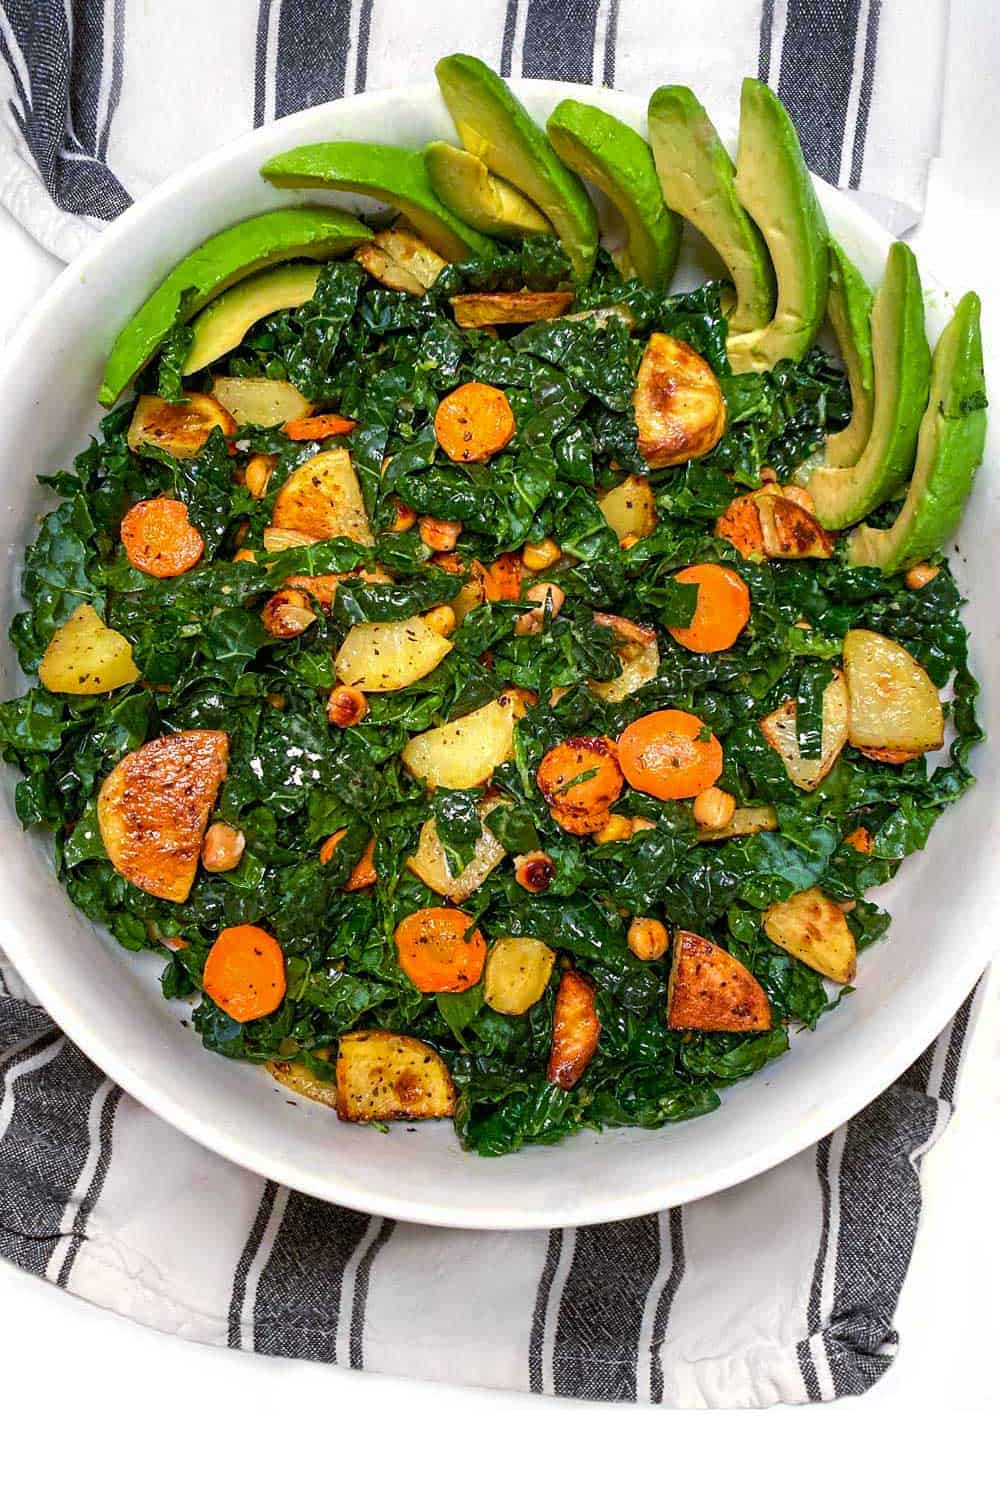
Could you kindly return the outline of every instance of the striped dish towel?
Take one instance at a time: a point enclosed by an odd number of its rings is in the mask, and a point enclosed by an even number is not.
[[[897,1084],[832,1137],[752,1182],[691,1206],[618,1224],[502,1236],[393,1223],[308,1199],[214,1157],[137,1105],[57,1032],[7,964],[0,970],[0,1256],[81,1296],[154,1327],[212,1344],[426,1378],[553,1394],[687,1406],[747,1407],[820,1400],[867,1390],[893,1360],[893,1317],[919,1219],[918,1162],[948,1120],[973,1001]],[[429,78],[436,58],[452,50],[475,51],[513,77],[560,77],[647,92],[663,81],[689,81],[721,124],[732,122],[739,77],[756,72],[776,86],[795,116],[812,166],[832,181],[862,194],[896,233],[919,217],[927,165],[936,148],[947,5],[927,2],[915,27],[907,0],[702,0],[664,25],[662,0],[395,0],[171,0],[0,0],[0,38],[7,107],[0,112],[0,200],[45,247],[67,260],[135,197],[180,166],[253,125],[342,94]]]

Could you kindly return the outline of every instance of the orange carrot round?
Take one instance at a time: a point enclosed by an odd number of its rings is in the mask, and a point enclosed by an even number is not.
[[[723,756],[720,742],[712,734],[705,739],[706,726],[695,715],[679,710],[661,710],[637,719],[625,729],[618,742],[618,753],[621,769],[630,786],[663,800],[674,800],[694,797],[712,786],[722,772]]]
[[[621,794],[624,785],[614,743],[604,737],[575,737],[553,747],[542,759],[536,778],[537,784],[556,822],[567,832],[578,835],[597,833],[609,822],[612,804]]]
[[[281,947],[271,935],[257,926],[248,924],[229,927],[222,930],[211,948],[204,967],[202,984],[205,991],[221,1009],[238,1022],[245,1023],[270,1014],[282,1003],[286,989],[285,965]]]
[[[450,906],[419,909],[402,920],[396,928],[395,939],[400,967],[419,990],[425,993],[445,992],[454,993],[465,991],[477,983],[482,974],[486,957],[486,943],[472,916]]]
[[[204,553],[204,541],[199,531],[189,523],[187,505],[167,495],[161,495],[137,503],[128,510],[121,523],[121,539],[130,562],[136,569],[156,578],[166,578],[180,575],[195,566]]]
[[[286,436],[296,441],[319,440],[332,436],[344,435],[353,431],[356,424],[353,420],[332,413],[315,415],[287,421],[282,429]]]
[[[484,462],[505,446],[514,435],[515,421],[511,406],[503,391],[489,384],[473,381],[464,384],[445,396],[438,406],[434,423],[437,442],[454,462]]]
[[[750,595],[746,585],[734,570],[716,564],[706,563],[687,567],[674,575],[678,583],[696,584],[699,590],[695,612],[689,627],[671,627],[670,632],[676,641],[693,652],[706,653],[721,651],[731,647],[748,622],[750,614]]]

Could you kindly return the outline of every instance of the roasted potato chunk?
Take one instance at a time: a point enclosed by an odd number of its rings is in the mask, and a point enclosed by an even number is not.
[[[213,396],[190,392],[185,402],[170,403],[157,396],[145,395],[139,397],[128,429],[127,440],[130,449],[137,452],[144,445],[155,446],[177,458],[189,458],[199,453],[216,426],[228,435],[236,431],[237,425],[229,411]]]
[[[107,626],[90,604],[81,604],[50,639],[38,668],[39,677],[43,686],[51,692],[78,695],[102,694],[136,681],[140,674],[133,658],[131,644],[123,635]]]
[[[844,638],[843,659],[850,705],[850,744],[866,752],[905,752],[904,758],[940,748],[944,740],[944,718],[937,690],[924,669],[903,646],[884,636],[868,630],[851,629]]]
[[[843,912],[837,904],[817,887],[795,893],[784,901],[772,904],[764,913],[763,929],[770,940],[817,972],[841,984],[851,983],[856,973],[856,942]]]
[[[524,711],[522,702],[514,693],[504,693],[497,699],[466,715],[412,737],[402,751],[401,758],[408,771],[431,788],[442,787],[466,789],[485,783],[499,765],[512,759],[514,754],[513,732],[514,724]]]
[[[116,870],[134,886],[154,896],[179,903],[186,900],[196,873],[204,835],[228,762],[228,735],[223,731],[191,730],[159,738],[126,755],[106,778],[98,795],[98,823],[105,849]]]
[[[699,842],[710,842],[724,840],[729,838],[751,836],[759,832],[772,831],[779,827],[775,807],[766,805],[736,808],[730,821],[721,828],[699,828],[697,838]]]
[[[400,228],[391,228],[380,232],[355,250],[354,258],[366,271],[387,288],[419,296],[431,288],[448,263],[412,231]]]
[[[633,396],[633,409],[639,436],[638,449],[652,470],[677,465],[702,456],[716,446],[725,431],[726,408],[719,382],[707,362],[687,344],[662,333],[652,333],[643,355]]]
[[[818,759],[806,759],[800,755],[797,733],[797,700],[790,699],[760,721],[761,730],[769,745],[778,753],[793,784],[805,791],[812,791],[829,773],[848,740],[849,705],[845,675],[836,669],[824,692],[821,755]]]
[[[470,293],[457,295],[449,299],[457,325],[464,328],[478,328],[500,324],[527,323],[557,318],[566,313],[573,301],[573,291],[523,291],[512,293]]]
[[[409,1118],[426,1119],[449,1117],[455,1112],[456,1092],[446,1065],[434,1048],[416,1038],[386,1031],[372,1030],[346,1034],[340,1037],[336,1069],[338,1118],[348,1122],[384,1121]]]
[[[606,702],[615,703],[620,702],[654,679],[659,671],[660,659],[655,630],[651,627],[642,626],[621,617],[595,612],[594,619],[596,623],[607,626],[615,632],[616,642],[615,651],[623,665],[619,677],[603,682],[591,681],[588,686],[594,694]]]
[[[504,848],[482,821],[487,813],[498,805],[499,798],[484,798],[480,808],[482,831],[476,842],[472,858],[458,875],[452,875],[434,818],[430,818],[422,827],[417,849],[407,862],[410,870],[432,890],[458,905],[476,891],[505,858]]]
[[[651,534],[657,523],[657,514],[654,494],[648,481],[637,476],[630,475],[620,484],[600,497],[598,504],[606,522],[616,534],[620,542],[633,537],[640,539]]]
[[[747,560],[761,560],[764,556],[764,537],[760,514],[757,503],[758,493],[739,496],[733,500],[716,522],[715,535],[729,542]]]
[[[452,649],[452,642],[429,628],[419,615],[399,621],[359,623],[350,629],[335,659],[335,671],[339,682],[366,692],[391,692],[406,687],[428,675]]]
[[[219,376],[213,380],[212,393],[240,425],[277,426],[289,421],[299,420],[311,414],[313,405],[288,381],[254,377],[233,377]]]
[[[759,1031],[769,1029],[772,1023],[770,1003],[762,987],[748,969],[727,951],[697,934],[679,930],[673,936],[673,957],[667,992],[667,1015],[669,1028],[727,1032]]]
[[[565,972],[560,982],[554,1006],[552,1043],[547,1071],[547,1081],[567,1091],[575,1086],[584,1073],[596,1050],[601,1030],[601,1024],[595,1004],[596,989],[593,983],[578,971],[571,969]]]
[[[485,967],[485,1002],[497,1012],[509,1015],[522,1015],[540,1000],[546,989],[555,961],[556,953],[542,941],[533,938],[508,936],[499,938],[490,948]]]
[[[776,559],[829,558],[833,551],[833,539],[810,512],[785,494],[766,489],[757,493],[755,497],[763,535],[763,549],[766,557]]]
[[[272,527],[301,533],[318,540],[334,537],[346,537],[366,546],[372,545],[374,540],[361,492],[350,455],[346,449],[336,448],[316,453],[297,467],[281,487],[275,498],[271,521]]]
[[[274,1059],[265,1064],[266,1069],[273,1078],[287,1088],[309,1099],[335,1109],[337,1102],[337,1088],[335,1080],[322,1080],[302,1062]]]

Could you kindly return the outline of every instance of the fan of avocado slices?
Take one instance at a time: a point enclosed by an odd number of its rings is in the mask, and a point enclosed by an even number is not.
[[[985,408],[977,298],[964,298],[921,376],[914,263],[896,248],[874,298],[840,246],[830,248],[774,96],[744,92],[751,137],[735,168],[689,92],[661,89],[651,103],[651,146],[599,110],[569,102],[541,129],[483,63],[458,56],[438,68],[461,141],[417,151],[322,142],[264,165],[273,183],[365,190],[404,216],[378,229],[331,208],[283,209],[223,232],[176,269],[118,336],[101,395],[113,408],[71,469],[40,479],[57,498],[23,559],[24,602],[10,635],[32,687],[0,707],[0,748],[21,775],[15,795],[22,824],[53,831],[57,873],[72,901],[127,949],[162,954],[164,997],[188,1005],[202,1044],[355,1123],[450,1120],[466,1148],[493,1157],[592,1128],[664,1125],[715,1110],[727,1086],[758,1071],[844,998],[890,918],[873,897],[973,780],[968,757],[981,737],[958,588],[942,553],[982,453]],[[771,262],[758,151],[771,130],[792,166],[777,212],[814,239],[807,263]],[[670,292],[681,215],[719,247],[734,282]],[[628,239],[618,265],[600,246],[579,172],[613,201]],[[829,273],[845,372],[816,343]],[[838,539],[825,494],[869,523]],[[698,195],[679,191],[686,151]]]

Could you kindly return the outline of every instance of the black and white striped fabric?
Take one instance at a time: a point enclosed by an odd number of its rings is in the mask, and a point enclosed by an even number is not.
[[[393,1223],[308,1199],[216,1158],[137,1105],[56,1030],[0,959],[0,1256],[79,1295],[153,1327],[206,1343],[413,1376],[551,1394],[685,1406],[749,1407],[822,1400],[867,1390],[891,1363],[897,1343],[892,1320],[919,1222],[919,1161],[949,1118],[973,996],[934,1046],[889,1091],[833,1136],[756,1180],[705,1201],[620,1224],[502,1236]],[[750,72],[767,78],[794,112],[812,166],[840,186],[860,192],[897,233],[919,217],[927,164],[936,149],[947,5],[927,0],[917,26],[908,0],[705,0],[672,14],[657,0],[227,0],[0,0],[0,51],[7,65],[0,121],[0,200],[47,249],[68,260],[108,221],[169,172],[243,130],[332,97],[430,77],[435,58],[451,50],[476,51],[511,77],[556,77],[644,91],[664,81],[689,81],[721,124],[733,118],[737,79]]]
[[[947,0],[813,0],[699,0],[696,5],[668,6],[665,0],[294,0],[9,0],[0,0],[0,101],[0,200],[45,247],[67,261],[136,197],[180,167],[251,128],[328,99],[432,78],[435,60],[453,50],[477,53],[512,79],[550,77],[647,93],[660,83],[689,82],[720,124],[734,124],[740,78],[756,73],[776,88],[796,119],[811,166],[830,181],[858,192],[896,234],[915,222],[922,207],[927,168],[938,142],[947,24]]]

